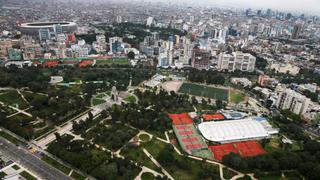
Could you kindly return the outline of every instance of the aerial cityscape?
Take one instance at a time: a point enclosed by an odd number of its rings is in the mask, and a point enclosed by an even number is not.
[[[204,180],[316,180],[320,179],[320,2],[316,0],[268,0],[197,0],[54,0],[0,0],[0,179],[9,180]]]

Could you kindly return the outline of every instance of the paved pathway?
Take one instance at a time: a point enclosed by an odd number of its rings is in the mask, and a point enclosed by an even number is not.
[[[24,109],[22,110],[7,116],[7,118],[9,118],[19,114],[22,112],[25,112],[31,108],[26,108],[28,109]],[[30,117],[30,116],[29,115],[29,117]]]
[[[141,178],[142,174],[147,173],[148,173],[148,172],[153,174],[155,177],[159,176],[163,177],[163,174],[161,174],[151,169],[144,166],[142,167],[140,168],[142,168],[141,172],[137,175],[138,176],[133,179],[136,180],[141,180]]]
[[[162,171],[168,178],[173,180],[174,178],[164,169],[152,155],[144,148],[143,147],[143,151],[150,159],[157,167],[161,168]]]
[[[88,116],[88,113],[86,113],[75,119],[72,119],[67,122],[64,124],[56,128],[56,130],[52,131],[50,134],[35,141],[34,142],[35,144],[43,149],[46,149],[46,147],[48,144],[56,139],[55,133],[59,133],[61,136],[70,132],[73,128],[73,121],[74,121],[78,122],[82,120],[83,121],[87,120]],[[92,116],[96,116],[102,112],[106,107],[109,107],[113,104],[111,103],[104,103],[99,105],[98,105],[91,108],[90,112],[94,115]]]
[[[34,117],[29,113],[28,113],[23,110],[21,110],[13,106],[9,105],[8,106],[8,107],[18,112],[30,117]],[[6,105],[6,104],[0,101],[0,104],[4,106]]]

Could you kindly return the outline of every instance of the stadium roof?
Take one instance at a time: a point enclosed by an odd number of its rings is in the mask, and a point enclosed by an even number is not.
[[[271,127],[267,121],[268,120],[263,120],[259,119],[259,121],[252,118],[248,118],[240,120],[222,121],[218,121],[204,122],[199,125],[199,129],[204,138],[210,141],[223,143],[240,141],[254,139],[262,139],[267,137],[272,134],[279,132],[275,129],[269,127]]]

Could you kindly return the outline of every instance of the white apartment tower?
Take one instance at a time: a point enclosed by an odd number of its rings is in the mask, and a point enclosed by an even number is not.
[[[220,70],[224,70],[233,71],[237,70],[249,72],[253,72],[255,68],[255,66],[256,58],[250,54],[248,53],[243,53],[239,51],[235,52],[234,52],[231,54],[222,53],[219,55],[218,64],[218,69]]]
[[[288,109],[292,112],[299,115],[302,115],[306,113],[309,106],[311,102],[311,100],[305,96],[293,90],[289,89],[285,89],[284,91],[279,94],[278,99],[276,104],[277,106],[277,108],[284,110]]]

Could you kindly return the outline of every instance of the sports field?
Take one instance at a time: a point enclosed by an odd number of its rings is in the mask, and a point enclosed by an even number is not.
[[[198,132],[193,123],[193,120],[188,116],[189,115],[185,113],[183,114],[169,114],[169,116],[172,121],[174,133],[175,133],[180,145],[183,150],[189,154],[200,157],[208,159],[213,159],[212,153],[210,151],[206,143]]]
[[[244,101],[245,101],[245,94],[239,91],[233,90],[230,92],[230,99],[232,103],[238,104]]]
[[[211,150],[215,159],[219,161],[221,161],[224,156],[227,155],[232,152],[238,154],[243,157],[247,157],[256,156],[261,154],[265,154],[266,152],[262,147],[257,141],[246,141],[244,142],[237,142],[219,145],[209,146],[209,147]]]
[[[201,85],[189,83],[183,83],[179,90],[180,93],[190,94],[192,95],[205,97],[213,99],[223,100],[224,101],[228,101],[228,98],[229,94],[228,90],[219,88],[212,87]]]

